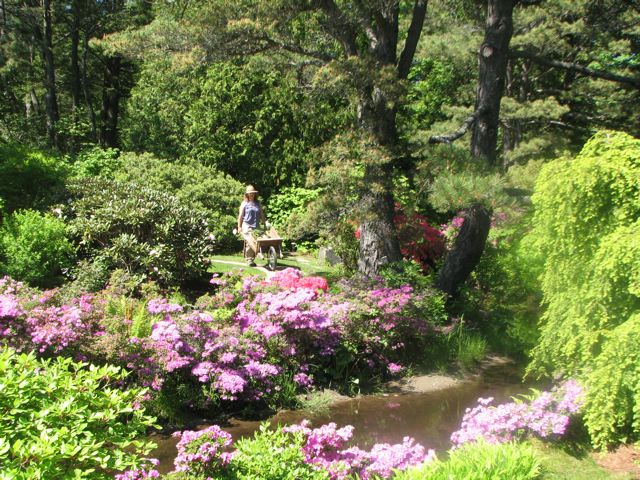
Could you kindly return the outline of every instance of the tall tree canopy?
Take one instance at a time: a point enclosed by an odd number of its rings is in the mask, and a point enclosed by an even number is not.
[[[384,263],[400,260],[401,256],[393,223],[393,198],[391,190],[392,173],[402,155],[398,139],[397,112],[404,91],[402,81],[407,78],[421,34],[427,7],[427,1],[399,2],[395,0],[379,0],[370,2],[325,0],[295,1],[288,0],[258,1],[243,2],[216,1],[185,4],[183,9],[175,8],[171,16],[162,16],[138,34],[147,52],[150,45],[194,56],[198,51],[209,61],[241,55],[263,54],[267,51],[286,58],[305,75],[316,80],[338,79],[345,93],[353,98],[355,108],[354,125],[364,136],[368,136],[387,153],[383,162],[365,162],[363,182],[358,197],[361,227],[359,268],[363,273],[372,274]],[[114,38],[111,45],[117,45],[124,36]]]

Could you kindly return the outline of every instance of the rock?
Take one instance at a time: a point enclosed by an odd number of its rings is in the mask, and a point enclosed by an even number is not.
[[[342,260],[335,252],[331,247],[320,247],[318,255],[319,259],[331,265],[335,265],[343,262]]]

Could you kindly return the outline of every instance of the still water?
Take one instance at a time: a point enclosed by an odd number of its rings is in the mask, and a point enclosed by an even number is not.
[[[451,433],[458,429],[466,408],[475,406],[478,397],[494,397],[497,403],[509,401],[511,396],[528,391],[527,387],[519,382],[519,376],[512,371],[492,369],[487,371],[479,378],[442,390],[424,393],[388,394],[350,399],[333,405],[320,414],[313,414],[303,411],[282,411],[268,420],[273,425],[283,425],[297,423],[304,419],[309,419],[314,427],[334,421],[338,426],[354,425],[353,444],[366,448],[375,443],[401,443],[404,436],[410,436],[427,448],[432,448],[439,452],[447,451],[451,445],[449,440]],[[164,473],[172,471],[177,441],[168,434],[155,434],[150,438],[159,446],[150,456],[160,459],[159,472]],[[261,422],[235,420],[219,425],[236,439],[252,435],[258,428]],[[196,430],[207,428],[207,424],[197,425]]]

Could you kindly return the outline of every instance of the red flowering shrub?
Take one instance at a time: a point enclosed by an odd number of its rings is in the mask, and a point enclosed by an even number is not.
[[[420,264],[425,272],[434,268],[438,259],[445,253],[446,247],[445,238],[442,231],[435,227],[431,226],[425,216],[415,212],[408,217],[403,213],[398,204],[396,204],[394,218],[394,224],[398,233],[398,237],[400,244],[400,249],[403,256],[405,258],[414,260]],[[355,233],[356,238],[360,239],[361,233],[359,227]]]
[[[413,259],[421,265],[424,271],[434,268],[438,259],[444,254],[446,250],[445,239],[442,233],[438,228],[431,226],[425,216],[415,212],[408,217],[400,210],[397,204],[394,217],[394,222],[399,238],[401,252],[405,258]]]

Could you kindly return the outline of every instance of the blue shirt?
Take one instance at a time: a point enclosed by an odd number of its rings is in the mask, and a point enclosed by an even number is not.
[[[259,202],[255,201],[243,201],[243,223],[254,229],[258,228],[259,224],[261,207]]]

